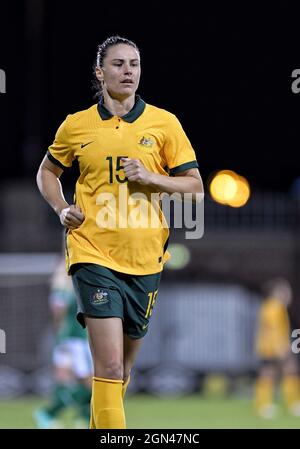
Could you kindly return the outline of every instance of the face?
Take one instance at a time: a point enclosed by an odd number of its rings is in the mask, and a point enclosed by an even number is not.
[[[134,95],[138,87],[141,69],[140,68],[140,59],[139,54],[135,48],[126,44],[118,44],[109,48],[103,62],[103,68],[96,68],[96,75],[99,80],[102,81],[103,91],[107,91],[113,98],[120,99],[124,99]]]
[[[292,291],[290,286],[287,282],[283,282],[278,284],[277,285],[274,289],[273,295],[279,298],[280,298],[281,302],[285,304],[287,306],[289,306],[292,300]]]

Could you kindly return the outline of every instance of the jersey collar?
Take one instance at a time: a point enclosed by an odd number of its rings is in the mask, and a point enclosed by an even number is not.
[[[135,97],[135,103],[133,107],[128,113],[121,117],[124,121],[131,123],[135,121],[144,111],[146,104],[140,97],[141,96],[137,95]],[[103,101],[103,97],[101,97],[99,102],[97,106],[98,112],[102,120],[107,120],[113,117],[113,116],[109,110],[104,106]]]

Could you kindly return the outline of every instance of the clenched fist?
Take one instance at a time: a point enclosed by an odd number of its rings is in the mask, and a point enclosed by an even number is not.
[[[140,183],[138,184],[146,185],[150,184],[151,180],[151,173],[147,170],[146,169],[140,160],[127,158],[123,157],[125,158],[121,158],[121,159],[123,163],[124,172],[129,181],[134,181]]]
[[[85,218],[79,206],[77,205],[71,205],[61,210],[59,216],[61,223],[63,226],[72,230],[77,228],[81,225]]]

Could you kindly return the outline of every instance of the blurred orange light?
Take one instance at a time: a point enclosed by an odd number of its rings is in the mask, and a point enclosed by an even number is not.
[[[246,204],[250,196],[250,189],[248,181],[245,178],[230,170],[222,170],[217,173],[212,180],[209,187],[211,196],[216,202],[233,207],[241,207]]]
[[[250,196],[250,189],[248,181],[243,177],[239,175],[239,179],[236,180],[237,186],[237,190],[236,195],[227,203],[232,207],[240,207],[244,206],[247,202]]]

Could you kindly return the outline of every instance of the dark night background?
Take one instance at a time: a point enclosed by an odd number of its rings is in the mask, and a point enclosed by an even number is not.
[[[135,41],[140,48],[142,61],[142,77],[139,92],[145,101],[171,111],[178,116],[197,153],[202,176],[205,182],[215,169],[233,169],[248,179],[253,190],[267,190],[288,192],[292,183],[299,173],[296,161],[296,151],[298,140],[298,112],[300,96],[291,93],[292,71],[300,66],[299,57],[297,12],[289,5],[283,4],[279,7],[219,6],[210,7],[186,5],[177,6],[152,2],[143,11],[142,4],[96,2],[34,1],[2,2],[1,7],[1,41],[0,66],[7,74],[7,93],[0,96],[2,168],[1,177],[33,177],[48,146],[52,141],[56,130],[67,114],[89,107],[94,102],[91,88],[92,68],[98,44],[112,34],[119,34]]]

